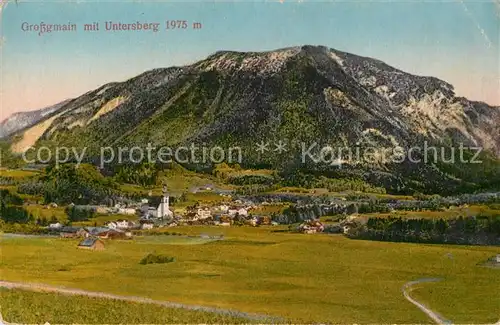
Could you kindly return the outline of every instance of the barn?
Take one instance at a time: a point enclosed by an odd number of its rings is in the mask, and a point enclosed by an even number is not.
[[[96,238],[87,238],[83,240],[78,244],[78,248],[82,249],[97,250],[104,250],[104,243],[100,240]]]

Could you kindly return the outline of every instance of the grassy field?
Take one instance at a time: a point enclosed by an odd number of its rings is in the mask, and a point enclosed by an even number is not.
[[[183,169],[181,170],[171,171],[167,170],[161,173],[158,182],[159,185],[154,186],[150,188],[145,188],[141,186],[132,184],[121,184],[120,189],[125,192],[144,195],[146,198],[151,190],[153,195],[162,195],[162,182],[167,182],[169,193],[174,196],[180,196],[182,193],[191,191],[193,188],[200,187],[210,184],[217,186],[218,188],[231,189],[232,186],[223,184],[217,179],[209,175],[192,172]]]
[[[101,214],[97,214],[92,218],[87,221],[73,222],[72,225],[75,226],[104,226],[107,222],[119,220],[126,220],[138,222],[139,217],[136,215],[114,214],[105,215]]]
[[[278,203],[276,204],[260,205],[250,211],[250,213],[254,214],[271,215],[274,213],[278,214],[281,213],[289,207],[291,205],[287,204]]]
[[[24,205],[23,207],[36,218],[45,218],[48,220],[50,220],[52,216],[56,217],[60,222],[64,222],[67,220],[67,216],[65,212],[65,208],[63,207],[49,207],[41,205]]]
[[[500,298],[493,285],[498,282],[499,270],[475,265],[498,253],[499,248],[410,244],[351,240],[339,235],[307,235],[275,232],[282,227],[177,227],[174,231],[188,235],[224,235],[224,239],[195,245],[179,242],[166,245],[174,236],[159,236],[150,241],[142,238],[126,241],[106,241],[106,250],[97,252],[77,250],[77,241],[57,238],[1,238],[2,256],[0,263],[0,273],[3,280],[44,283],[88,290],[146,297],[183,303],[230,309],[285,318],[295,322],[366,323],[428,323],[429,318],[404,298],[400,289],[406,282],[420,278],[435,277],[443,278],[443,282],[425,285],[413,292],[434,310],[457,323],[486,323],[497,322]],[[151,252],[175,257],[175,263],[140,265],[138,261]]]
[[[0,169],[0,177],[22,178],[30,177],[39,175],[39,173],[35,171],[16,170],[6,169]]]
[[[182,202],[177,202],[171,206],[175,213],[185,213],[187,207],[198,203],[203,206],[204,205],[211,205],[225,202],[229,201],[229,199],[216,193],[212,191],[201,191],[203,192],[191,193],[186,193],[185,196],[186,200]]]
[[[43,198],[44,197],[35,195],[23,194],[18,192],[18,186],[16,185],[0,185],[0,189],[4,189],[9,190],[10,193],[15,194],[21,197],[23,200],[28,201],[34,202],[36,203],[43,200]]]
[[[499,282],[499,277],[500,269],[496,270],[496,279],[476,278],[477,277],[465,278],[448,278],[440,282],[420,284],[411,292],[412,297],[430,307],[437,306],[434,310],[445,316],[445,318],[453,320],[459,320],[455,324],[475,323],[492,324],[500,320],[500,298],[498,298]],[[490,318],[483,317],[476,321],[470,314],[470,306],[474,306],[475,313],[485,315],[491,314]],[[492,292],[496,292],[497,297],[490,303],[488,303],[492,298]],[[483,289],[481,291],[473,288],[477,286]]]
[[[0,303],[4,319],[9,322],[29,324],[43,324],[47,322],[54,324],[70,324],[74,323],[85,324],[125,324],[138,323],[142,324],[189,323],[228,323],[235,324],[256,322],[246,318],[200,311],[196,311],[177,308],[168,308],[151,304],[138,303],[107,299],[103,299],[81,296],[68,296],[59,294],[5,289],[0,289]]]

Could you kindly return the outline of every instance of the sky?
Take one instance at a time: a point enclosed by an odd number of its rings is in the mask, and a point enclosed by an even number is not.
[[[321,45],[364,56],[374,57],[400,69],[414,74],[438,77],[454,85],[458,95],[500,106],[500,1],[462,0],[434,1],[430,0],[339,1],[332,2],[307,0],[297,1],[154,1],[60,1],[18,0],[18,3],[11,2],[1,10],[0,121],[15,112],[42,108],[79,95],[112,81],[123,81],[149,69],[194,63],[219,50],[260,51],[307,44]],[[105,31],[104,25],[106,21],[126,23],[160,23],[160,31]],[[42,24],[77,24],[77,31],[44,33],[22,30],[28,27]],[[165,30],[166,20],[186,20],[190,28],[195,21],[203,24],[201,29]],[[84,32],[84,24],[99,22],[100,31]]]

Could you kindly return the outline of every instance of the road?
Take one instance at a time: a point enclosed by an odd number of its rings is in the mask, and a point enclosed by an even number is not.
[[[429,309],[428,307],[412,298],[410,295],[413,285],[421,283],[432,282],[437,282],[442,280],[438,278],[425,278],[409,282],[404,285],[402,289],[404,297],[413,304],[415,305],[431,318],[434,321],[439,324],[453,324],[452,321],[446,319],[437,313]],[[500,325],[500,319],[498,322],[491,325]]]
[[[148,298],[133,296],[127,296],[111,294],[102,292],[98,292],[60,287],[43,284],[2,281],[0,279],[0,287],[11,289],[19,289],[31,291],[46,292],[52,292],[67,295],[76,295],[100,298],[127,301],[131,302],[153,304],[171,308],[181,308],[191,310],[201,311],[227,315],[265,322],[283,322],[284,320],[280,318],[264,315],[255,314],[232,310],[212,307],[208,307],[197,305],[190,305],[171,302],[167,301],[155,300]],[[2,317],[0,313],[0,324],[10,324],[2,321]]]
[[[435,322],[439,324],[453,324],[451,321],[444,318],[437,313],[431,310],[423,304],[417,301],[410,296],[410,293],[413,289],[413,285],[428,282],[436,282],[441,281],[441,279],[435,278],[424,278],[426,279],[421,279],[409,282],[404,285],[402,289],[404,297],[413,304],[415,305],[431,318]]]

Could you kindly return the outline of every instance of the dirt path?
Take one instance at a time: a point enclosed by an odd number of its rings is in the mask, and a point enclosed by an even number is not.
[[[208,312],[227,315],[265,322],[283,322],[286,320],[276,317],[249,313],[227,309],[225,309],[195,305],[189,305],[165,301],[155,300],[148,298],[133,296],[125,296],[106,293],[59,287],[43,284],[0,281],[0,287],[11,289],[19,289],[31,291],[46,292],[52,292],[67,295],[76,295],[100,298],[118,300],[141,303],[153,304],[171,308],[181,308],[191,310]],[[0,313],[0,324],[9,324],[2,320],[2,317]]]
[[[433,278],[428,278],[424,279],[421,279],[409,282],[404,285],[402,289],[404,297],[413,304],[415,305],[431,318],[434,321],[439,324],[453,324],[451,321],[444,318],[437,313],[431,310],[423,304],[417,301],[410,296],[410,293],[413,289],[413,285],[421,283],[430,282],[436,282],[441,281],[441,279]]]

